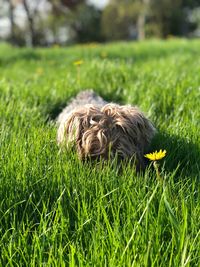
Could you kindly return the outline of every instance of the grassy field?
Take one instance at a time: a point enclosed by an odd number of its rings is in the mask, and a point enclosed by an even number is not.
[[[200,41],[170,40],[168,41],[150,41],[142,43],[116,43],[105,45],[94,44],[62,48],[57,47],[46,49],[24,49],[14,48],[4,44],[0,45],[0,199],[0,266],[107,266],[111,267],[122,266],[200,266],[200,166]],[[124,104],[128,103],[139,106],[157,126],[158,133],[152,144],[151,151],[158,149],[167,149],[167,156],[160,163],[162,182],[157,179],[154,169],[150,166],[143,175],[136,174],[134,168],[129,165],[124,165],[120,173],[115,163],[108,162],[103,168],[79,162],[76,155],[69,153],[60,153],[56,143],[56,127],[54,121],[57,115],[69,99],[84,88],[93,88],[107,100]],[[77,60],[84,60],[79,68],[72,63]]]

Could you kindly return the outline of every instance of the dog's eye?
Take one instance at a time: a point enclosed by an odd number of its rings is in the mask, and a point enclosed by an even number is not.
[[[99,116],[92,116],[90,120],[90,123],[93,124],[99,122],[100,118]]]

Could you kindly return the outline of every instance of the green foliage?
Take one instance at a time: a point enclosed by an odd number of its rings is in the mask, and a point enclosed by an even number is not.
[[[171,0],[129,0],[125,1],[117,0],[112,0],[105,8],[102,15],[102,30],[105,36],[108,40],[133,39],[138,39],[140,31],[144,32],[144,37],[154,37],[165,38],[170,35],[179,36],[187,36],[195,30],[198,26],[198,8],[200,3],[199,0],[195,1]],[[191,23],[188,14],[190,14],[195,19],[195,23]],[[143,22],[141,26],[139,20],[142,17]]]
[[[83,5],[79,5],[73,15],[72,25],[72,29],[75,31],[75,41],[79,43],[90,42],[98,42],[103,40],[103,38],[101,35],[101,11],[97,10],[94,6],[90,5],[82,4]]]
[[[131,27],[135,27],[137,21],[138,15],[141,11],[142,10],[142,6],[140,2],[136,1],[136,2],[129,1],[123,2],[113,1],[113,4],[111,1],[111,4],[107,5],[103,11],[102,16],[102,32],[107,40],[112,40],[129,39],[130,35]]]
[[[160,266],[200,266],[200,230],[199,165],[200,153],[199,126],[200,116],[199,111],[200,83],[199,68],[200,62],[199,49],[200,41],[172,40],[167,42],[157,41],[134,43],[116,43],[104,45],[91,44],[64,48],[34,49],[24,49],[14,48],[5,44],[0,46],[0,111],[1,125],[0,136],[1,140],[0,161],[0,266]],[[69,99],[84,88],[93,88],[107,100],[138,105],[157,126],[158,132],[150,150],[167,149],[167,155],[160,164],[162,182],[156,181],[156,175],[151,166],[142,174],[136,174],[132,165],[124,164],[119,168],[116,162],[109,162],[105,165],[93,163],[81,163],[73,152],[60,152],[56,142],[56,127],[54,119]],[[73,62],[80,59],[84,61],[79,70],[79,76]]]

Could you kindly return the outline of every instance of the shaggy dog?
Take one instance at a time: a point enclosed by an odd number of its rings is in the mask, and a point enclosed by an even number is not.
[[[57,138],[58,143],[67,147],[75,148],[81,159],[85,159],[89,158],[94,159],[100,158],[105,159],[117,157],[119,159],[133,159],[136,165],[137,169],[144,169],[145,166],[144,155],[155,133],[155,129],[152,124],[137,107],[126,105],[120,105],[112,103],[108,103],[99,96],[95,94],[91,89],[78,94],[60,114],[57,121],[59,125],[58,129]]]

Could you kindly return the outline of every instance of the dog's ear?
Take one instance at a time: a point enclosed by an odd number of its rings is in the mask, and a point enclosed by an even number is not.
[[[65,121],[61,122],[60,127],[59,125],[57,137],[58,144],[64,144],[68,146],[70,144],[75,143],[73,142],[78,142],[81,137],[81,134],[83,130],[83,113],[82,113],[78,111],[74,111],[69,114]]]
[[[98,138],[97,134],[98,132],[95,125],[98,125],[98,122],[102,115],[103,114],[99,114],[99,108],[92,105],[85,105],[74,110],[62,121],[58,129],[58,133],[57,138],[58,144],[64,145],[67,147],[76,148],[78,153],[81,158],[88,154],[95,149],[95,145]],[[98,150],[98,144],[97,147]]]
[[[115,143],[120,143],[122,148],[123,148],[124,154],[133,154],[134,152],[142,154],[145,150],[149,144],[153,137],[155,133],[155,129],[152,124],[137,107],[128,106],[128,105],[124,106],[120,106],[115,104],[107,104],[102,110],[104,113],[113,118],[114,123],[117,128],[116,134],[119,135],[118,141]]]
[[[137,171],[145,169],[145,164],[144,155],[148,148],[150,143],[156,132],[156,131],[153,125],[137,107],[126,106],[122,106],[116,115],[117,117],[116,124],[119,125],[125,134],[121,136],[120,142],[124,152],[132,155],[131,158],[134,159]]]
[[[127,131],[129,134],[131,138],[132,135],[135,139],[135,142],[137,142],[137,145],[141,151],[143,153],[150,143],[156,132],[156,131],[153,125],[150,120],[146,118],[144,114],[136,107],[131,107],[127,106],[123,108],[123,112],[127,120],[129,121],[127,127]]]

